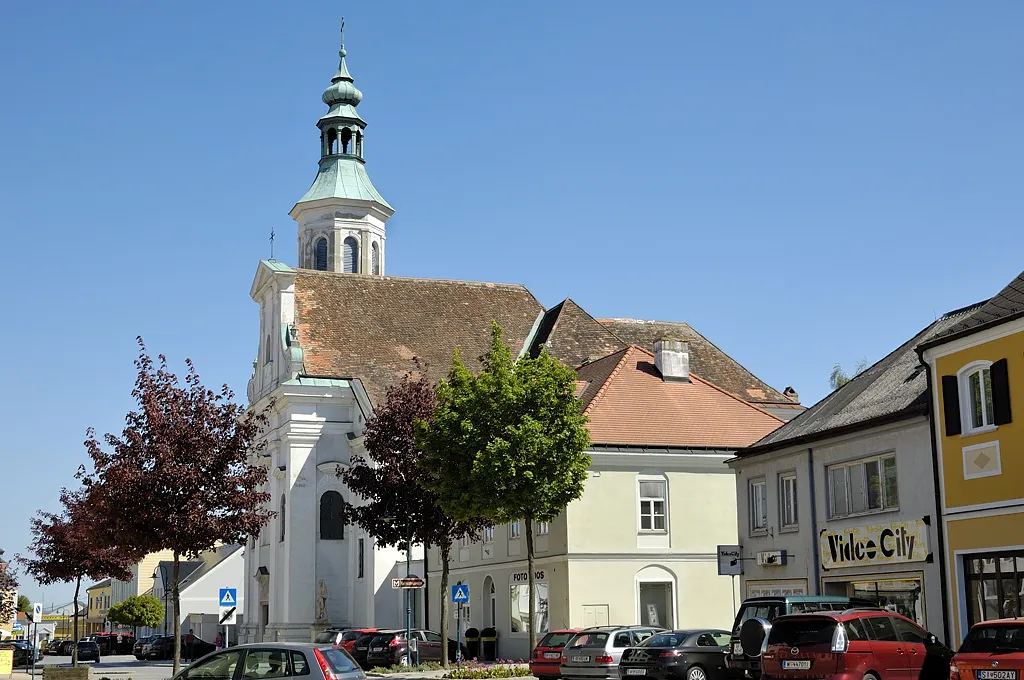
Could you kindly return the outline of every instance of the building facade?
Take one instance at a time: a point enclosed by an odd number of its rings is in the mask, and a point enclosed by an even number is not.
[[[730,461],[736,475],[743,590],[744,597],[787,594],[842,595],[868,599],[915,620],[940,637],[945,637],[946,619],[940,525],[932,457],[927,376],[914,348],[957,324],[963,316],[954,312],[939,320],[827,397]]]
[[[111,578],[110,589],[110,605],[123,601],[132,596],[137,596],[151,593],[155,582],[157,565],[162,561],[173,559],[173,550],[164,550],[151,553],[142,558],[139,562],[131,567],[132,576],[129,580],[123,581]]]
[[[734,612],[735,599],[730,578],[717,575],[716,545],[735,542],[736,532],[733,473],[724,463],[740,447],[783,424],[779,418],[715,387],[689,371],[689,350],[686,342],[667,340],[656,343],[654,354],[636,345],[580,367],[577,371],[592,440],[590,468],[584,494],[551,523],[535,523],[536,628],[540,633],[560,628],[615,624],[642,624],[673,628],[702,627],[729,628]],[[461,627],[496,628],[500,657],[527,658],[529,597],[525,528],[519,521],[485,530],[473,540],[466,539],[453,550],[449,581],[469,585],[471,602],[462,612]],[[440,552],[428,550],[428,574],[432,583],[441,580]],[[438,620],[440,602],[432,604],[431,621]]]
[[[1024,447],[1024,425],[1020,421],[1020,404],[1024,404],[1024,275],[1019,276],[993,298],[966,311],[960,322],[919,349],[931,373],[935,417],[934,424],[946,549],[950,640],[958,644],[974,622],[1020,615],[1024,593],[1024,461],[1019,453]]]
[[[105,579],[86,589],[88,606],[85,625],[85,633],[90,634],[107,630],[107,612],[111,606],[112,584],[111,579]]]

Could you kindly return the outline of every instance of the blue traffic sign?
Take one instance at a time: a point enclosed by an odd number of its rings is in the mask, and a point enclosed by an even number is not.
[[[469,603],[469,586],[466,584],[459,584],[451,586],[452,603]]]
[[[237,605],[237,589],[233,588],[221,588],[219,591],[219,607],[233,607]]]

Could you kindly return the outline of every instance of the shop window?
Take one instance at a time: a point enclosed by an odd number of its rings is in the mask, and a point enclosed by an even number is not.
[[[764,479],[750,481],[749,492],[750,528],[751,532],[766,531],[768,519],[767,512],[766,483]]]
[[[923,626],[926,623],[922,583],[921,578],[906,577],[884,580],[858,581],[827,581],[824,585],[824,594],[856,598],[873,602],[879,607],[898,613]]]
[[[1014,618],[1020,616],[1022,593],[1024,589],[1024,551],[1016,551],[966,556],[964,560],[964,564],[968,619],[970,626],[980,621],[1004,618]]]
[[[835,518],[894,509],[898,506],[898,491],[896,461],[894,453],[889,455],[859,460],[851,463],[829,466],[828,471],[830,502],[830,517]]]
[[[780,514],[781,522],[782,529],[793,529],[798,527],[797,482],[796,472],[779,475],[779,482]]]
[[[667,531],[666,483],[663,479],[658,480],[639,480],[639,503],[640,531],[663,532]]]
[[[529,584],[510,585],[510,599],[511,633],[526,633],[529,616]],[[548,583],[535,583],[535,630],[539,635],[548,632],[549,628],[548,613]]]

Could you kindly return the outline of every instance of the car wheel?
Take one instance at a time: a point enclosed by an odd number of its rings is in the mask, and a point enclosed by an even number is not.
[[[868,672],[870,673],[866,673],[863,677],[863,680],[879,680],[879,679],[875,674]]]
[[[692,666],[687,672],[686,676],[687,680],[707,680],[707,676],[706,672],[703,667],[697,666]]]
[[[403,655],[399,657],[397,665],[402,666],[409,666],[410,664],[409,656],[407,654],[403,654]]]

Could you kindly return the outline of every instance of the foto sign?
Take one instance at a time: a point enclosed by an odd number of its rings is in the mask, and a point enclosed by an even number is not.
[[[741,546],[737,545],[717,545],[718,575],[742,575],[743,571],[742,567],[741,550]]]

